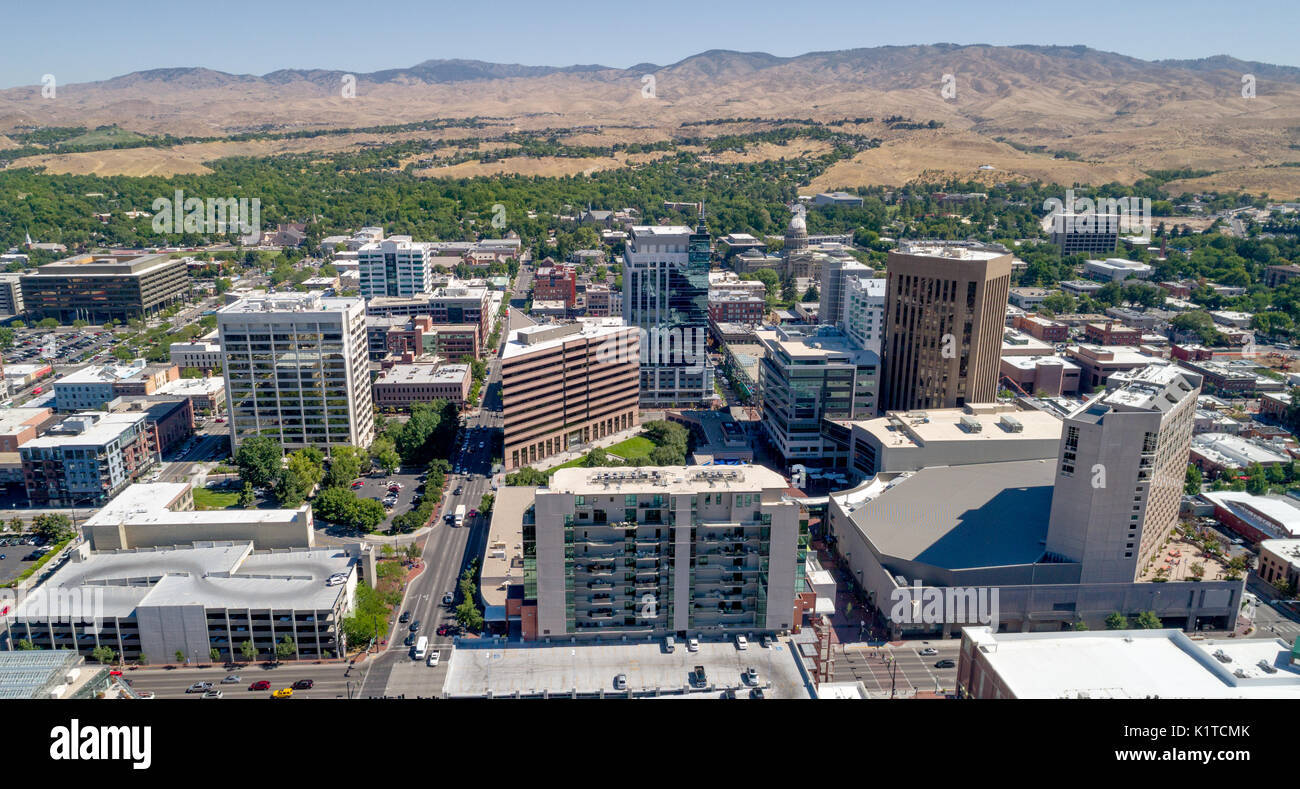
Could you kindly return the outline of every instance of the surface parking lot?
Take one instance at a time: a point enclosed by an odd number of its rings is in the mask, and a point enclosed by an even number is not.
[[[682,642],[672,654],[664,652],[661,638],[650,642],[589,645],[506,646],[491,648],[458,648],[450,665],[442,694],[444,698],[522,695],[538,695],[544,691],[550,696],[603,694],[607,697],[654,696],[656,688],[666,696],[680,695],[690,686],[689,677],[695,665],[704,665],[710,690],[690,688],[689,696],[715,699],[727,688],[737,689],[736,697],[747,698],[749,688],[740,677],[748,667],[755,668],[767,698],[810,698],[805,683],[787,642],[774,641],[768,649],[753,641],[747,650],[738,650],[732,642],[701,642],[700,652],[690,653]],[[628,691],[615,691],[614,680],[617,674],[626,674]]]
[[[26,559],[36,550],[36,546],[24,542],[20,544],[12,545],[0,544],[0,554],[6,558],[0,559],[0,583],[6,583],[13,580],[21,573],[34,564],[34,559]],[[19,538],[0,534],[0,543],[6,543]]]

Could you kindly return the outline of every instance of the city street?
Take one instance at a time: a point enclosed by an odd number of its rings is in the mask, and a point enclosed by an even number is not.
[[[293,698],[348,698],[350,683],[354,696],[359,686],[359,676],[355,670],[346,677],[347,664],[337,662],[324,664],[302,663],[282,663],[271,669],[264,664],[240,665],[227,671],[217,662],[209,668],[148,668],[124,671],[124,675],[134,690],[154,692],[157,698],[202,698],[200,693],[186,693],[187,688],[197,682],[212,682],[215,688],[223,691],[223,699],[235,698],[270,699],[272,691],[291,686],[297,680],[312,679],[315,685],[312,689],[295,690]],[[260,680],[270,681],[270,690],[250,692],[249,685]],[[239,683],[221,684],[222,679],[232,674],[240,677]]]

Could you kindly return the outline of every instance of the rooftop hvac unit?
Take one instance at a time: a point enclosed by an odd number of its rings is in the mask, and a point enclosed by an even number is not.
[[[975,417],[968,415],[963,415],[960,419],[960,425],[969,432],[980,432],[982,429],[982,424]]]
[[[1014,432],[1016,433],[1023,432],[1024,426],[1020,420],[1010,415],[1003,415],[999,421],[1002,427],[1009,432]]]

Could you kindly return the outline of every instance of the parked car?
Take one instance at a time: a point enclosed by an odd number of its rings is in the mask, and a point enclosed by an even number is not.
[[[689,638],[687,642],[687,647],[689,652],[698,652],[700,647],[699,640],[696,638]]]
[[[735,645],[738,650],[747,650],[748,646],[748,642],[745,636],[741,635],[737,635],[735,639]]]
[[[760,684],[759,672],[753,667],[748,667],[742,674],[742,680],[746,685],[756,686]]]
[[[617,674],[614,679],[614,688],[617,690],[626,690],[627,686],[627,679],[625,674]]]
[[[772,640],[770,636],[765,635],[761,637],[760,643],[762,647],[766,648],[770,648],[772,644]]]

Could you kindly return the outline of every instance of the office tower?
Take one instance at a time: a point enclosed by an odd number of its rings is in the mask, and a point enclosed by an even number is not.
[[[957,407],[966,403],[992,402],[996,397],[1004,322],[1011,274],[1012,256],[1004,251],[963,244],[918,241],[890,253],[888,261],[881,411]]]
[[[702,220],[694,232],[687,226],[632,226],[629,232],[624,259],[624,286],[623,317],[627,324],[640,330],[642,354],[640,381],[642,407],[692,407],[711,402],[714,397],[712,367],[707,354],[710,236]]]
[[[531,521],[525,517],[523,535],[524,553],[536,556],[535,580],[525,564],[524,588],[536,586],[538,639],[577,635],[690,634],[788,630],[794,623],[794,595],[802,562],[799,506],[783,497],[787,484],[780,474],[756,465],[723,468],[670,466],[654,468],[559,469],[546,487],[537,490]]]
[[[1120,226],[1120,214],[1078,214],[1071,212],[1063,212],[1052,215],[1050,238],[1051,242],[1059,247],[1062,256],[1078,253],[1098,253],[1109,254],[1115,251],[1119,236]]]
[[[859,348],[842,332],[832,327],[785,327],[759,331],[754,334],[765,351],[758,371],[762,395],[762,427],[786,463],[810,460],[820,466],[828,453],[822,435],[822,419],[869,419],[876,415],[879,358],[876,353]]]
[[[23,305],[33,321],[51,317],[67,324],[79,319],[100,324],[110,320],[124,321],[134,318],[151,316],[183,300],[191,288],[186,262],[162,253],[142,256],[81,255],[50,263],[20,277]]]
[[[827,258],[821,265],[820,285],[821,289],[818,316],[819,323],[842,327],[844,315],[845,295],[850,280],[874,277],[874,269],[853,260],[846,260],[839,258]]]
[[[410,297],[429,292],[431,287],[430,252],[427,243],[413,242],[410,236],[396,235],[383,240],[364,244],[356,251],[360,276],[361,295],[366,298],[383,297]]]
[[[515,469],[566,451],[584,451],[592,442],[639,425],[639,332],[618,318],[590,319],[564,325],[538,325],[512,331],[502,351],[502,389],[504,432],[504,460],[507,469]]]
[[[1196,402],[1202,381],[1201,376],[1170,365],[1160,365],[1112,375],[1105,391],[1089,401],[1065,420],[1046,543],[1048,558],[1082,563],[1081,583],[1129,583],[1136,580],[1147,562],[1158,555],[1166,537],[1177,522],[1194,423]]]
[[[288,450],[310,445],[325,449],[337,445],[368,447],[375,435],[371,387],[367,366],[365,303],[362,298],[325,298],[314,292],[247,297],[217,312],[233,449],[249,437],[263,435],[277,440]]]

